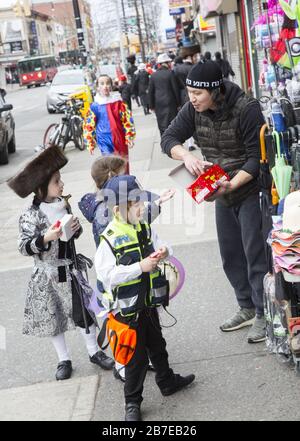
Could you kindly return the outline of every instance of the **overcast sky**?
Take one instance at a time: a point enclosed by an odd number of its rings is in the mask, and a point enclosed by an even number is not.
[[[162,16],[162,20],[161,27],[164,29],[171,27],[174,27],[174,21],[173,17],[169,15],[169,1],[167,0],[161,0],[161,2],[163,9]]]
[[[168,5],[169,7],[169,1],[167,0],[160,0],[162,5],[163,11],[162,10],[161,28],[163,36],[165,35],[165,28],[169,28],[174,26],[174,22],[173,18],[169,15],[169,10]],[[15,2],[15,0],[0,0],[0,7],[5,7],[9,6]],[[45,2],[50,2],[54,0],[52,0],[42,0]],[[89,0],[91,4],[94,0]],[[99,2],[99,0],[95,0],[95,1]]]

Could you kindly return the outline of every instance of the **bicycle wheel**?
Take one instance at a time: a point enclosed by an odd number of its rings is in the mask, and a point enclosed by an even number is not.
[[[47,148],[51,146],[51,145],[55,145],[56,142],[58,137],[58,130],[59,124],[55,123],[54,123],[50,125],[45,132],[43,140],[43,144],[44,148]]]
[[[82,121],[79,119],[73,119],[71,125],[71,129],[72,137],[75,147],[82,151],[83,151],[85,147],[84,148],[83,136]]]

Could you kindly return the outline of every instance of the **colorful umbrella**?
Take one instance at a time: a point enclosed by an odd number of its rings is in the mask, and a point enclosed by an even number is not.
[[[281,153],[280,144],[280,138],[278,132],[273,131],[273,135],[276,145],[277,152],[275,160],[275,165],[271,171],[275,184],[278,194],[280,199],[282,199],[288,195],[290,191],[290,187],[292,171],[292,167],[286,164],[285,156]]]
[[[271,249],[267,243],[267,239],[269,234],[272,229],[272,205],[271,194],[272,178],[267,158],[266,146],[265,139],[265,135],[268,130],[268,125],[264,124],[261,128],[260,133],[260,149],[261,153],[260,166],[260,202],[262,217],[262,230],[264,241],[264,246],[269,271],[272,269],[272,256]]]

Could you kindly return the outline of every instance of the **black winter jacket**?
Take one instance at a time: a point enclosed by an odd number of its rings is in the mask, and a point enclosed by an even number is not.
[[[245,109],[240,116],[239,123],[239,131],[241,134],[241,143],[245,146],[246,156],[245,164],[240,168],[256,178],[259,176],[260,163],[259,130],[265,122],[258,101]],[[161,143],[162,151],[171,157],[171,150],[174,146],[182,144],[194,134],[196,130],[195,121],[196,112],[191,102],[187,102],[180,111],[167,130],[163,134]],[[204,115],[209,117],[212,121],[217,121],[219,114],[225,111],[230,113],[230,109],[234,107],[238,99],[246,94],[238,85],[228,81],[224,81],[225,91],[226,89],[224,107],[216,112],[210,111],[203,112]],[[201,139],[197,139],[199,145],[201,148]]]

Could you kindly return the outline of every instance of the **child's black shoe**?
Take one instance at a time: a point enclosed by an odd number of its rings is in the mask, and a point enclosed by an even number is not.
[[[125,406],[125,421],[142,421],[140,407],[141,406],[137,403],[127,403]]]
[[[194,381],[196,375],[192,374],[191,374],[185,377],[181,376],[182,375],[175,374],[172,381],[169,386],[160,389],[162,394],[162,395],[167,396],[171,395],[180,390],[184,388]]]
[[[105,370],[112,370],[115,364],[114,360],[106,355],[103,351],[98,351],[98,352],[91,357],[90,356],[90,361],[95,364],[96,364]]]
[[[72,364],[70,360],[65,360],[67,361],[63,361],[58,364],[56,374],[56,380],[59,381],[66,380],[70,378],[72,374]]]
[[[124,378],[116,368],[115,366],[113,369],[113,372],[114,378],[123,382],[125,382],[125,376]]]

